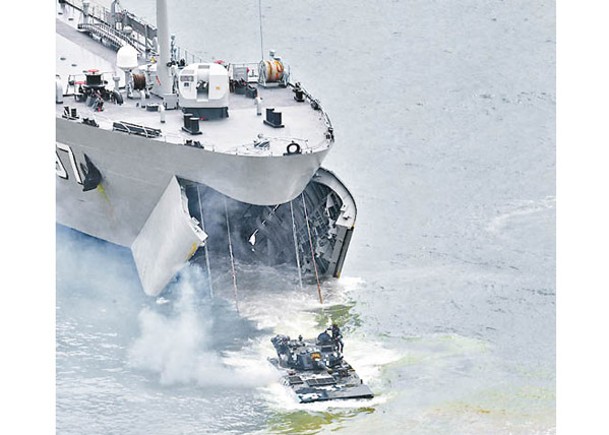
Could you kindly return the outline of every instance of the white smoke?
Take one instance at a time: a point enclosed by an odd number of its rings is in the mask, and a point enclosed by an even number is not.
[[[129,351],[130,366],[159,374],[159,382],[164,385],[187,384],[197,384],[201,386],[215,386],[252,388],[266,385],[276,380],[276,375],[264,357],[254,356],[247,363],[239,362],[239,367],[232,367],[229,360],[220,356],[211,346],[210,339],[213,320],[210,306],[197,304],[197,283],[206,282],[199,268],[195,266],[190,266],[181,273],[180,280],[173,289],[176,297],[173,313],[165,314],[150,308],[143,308],[138,317],[141,333]]]

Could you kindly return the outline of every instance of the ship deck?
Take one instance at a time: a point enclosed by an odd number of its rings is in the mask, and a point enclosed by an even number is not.
[[[198,141],[206,150],[239,155],[264,156],[279,156],[285,154],[287,145],[294,141],[300,145],[303,153],[311,153],[327,150],[333,142],[325,136],[330,123],[322,110],[314,110],[308,102],[297,102],[291,87],[264,87],[256,82],[249,83],[257,89],[262,101],[262,116],[257,115],[255,100],[232,92],[229,97],[228,118],[200,122],[201,135],[193,135],[181,129],[184,124],[182,110],[165,110],[165,122],[161,122],[161,113],[146,110],[146,106],[153,104],[162,105],[162,99],[152,94],[144,100],[127,98],[124,89],[125,82],[124,73],[114,66],[116,52],[88,35],[77,30],[78,11],[69,8],[57,15],[56,28],[57,73],[64,93],[63,104],[56,104],[56,116],[61,119],[65,107],[76,108],[80,118],[69,122],[81,122],[85,118],[92,119],[103,129],[112,130],[115,122],[124,122],[161,130],[160,136],[149,139],[184,145],[189,141]],[[109,89],[115,87],[111,76],[118,76],[124,103],[120,105],[106,101],[101,112],[95,111],[83,102],[77,102],[69,92],[68,79],[84,80],[84,71],[96,69],[103,73]],[[271,107],[282,114],[284,128],[274,128],[263,123],[265,109]],[[259,147],[253,145],[260,135],[269,140],[269,146]]]

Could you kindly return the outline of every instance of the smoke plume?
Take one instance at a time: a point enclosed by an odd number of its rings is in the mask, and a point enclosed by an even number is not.
[[[245,363],[239,362],[237,367],[212,348],[210,339],[213,322],[213,315],[210,304],[197,295],[197,290],[206,280],[198,266],[189,266],[180,274],[180,278],[172,290],[175,299],[171,312],[165,314],[163,306],[142,309],[139,316],[140,335],[129,350],[130,366],[158,374],[161,385],[190,384],[195,383],[203,387],[209,386],[240,387],[248,388],[266,385],[274,380],[276,376],[267,362],[257,358]]]

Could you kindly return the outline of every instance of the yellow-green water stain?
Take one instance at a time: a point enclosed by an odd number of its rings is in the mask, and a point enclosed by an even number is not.
[[[452,418],[472,416],[476,415],[480,418],[487,418],[493,421],[509,423],[514,430],[532,426],[539,427],[554,426],[555,416],[555,390],[537,386],[520,386],[507,390],[489,389],[478,391],[466,398],[448,402],[441,406],[432,408],[427,414],[440,418]]]
[[[268,432],[274,434],[297,434],[302,435],[317,434],[324,428],[330,425],[335,424],[340,425],[331,430],[333,431],[342,427],[341,422],[362,414],[372,414],[375,410],[371,407],[363,407],[359,408],[346,410],[315,412],[299,411],[275,414],[268,421]]]
[[[311,311],[315,316],[315,321],[318,328],[327,328],[331,323],[335,323],[342,327],[346,325],[357,327],[361,326],[361,321],[359,314],[351,312],[355,306],[355,302],[345,304],[339,304],[327,306],[323,306],[317,309]]]

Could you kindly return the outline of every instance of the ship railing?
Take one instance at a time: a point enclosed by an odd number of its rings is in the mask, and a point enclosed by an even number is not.
[[[246,62],[244,63],[229,63],[228,65],[229,75],[234,79],[243,77],[235,77],[235,73],[240,70],[244,68],[246,69],[247,79],[248,83],[258,82],[259,78],[259,63],[255,62]]]
[[[186,64],[199,63],[205,63],[203,58],[178,46],[175,46],[175,53],[174,57],[178,60],[182,60],[183,59]]]
[[[302,85],[299,85],[306,98],[308,99],[312,106],[321,112],[325,124],[329,132],[331,132],[333,139],[333,129],[332,124],[329,117],[325,111],[324,111],[320,101],[312,96]],[[294,84],[290,83],[291,88],[296,86]]]
[[[204,142],[200,142],[203,140],[201,136],[197,136],[192,139],[187,139],[184,135],[177,133],[167,132],[163,132],[160,136],[166,143],[179,144],[186,146],[190,146],[207,150],[207,151],[216,152],[216,145]]]
[[[89,3],[88,15],[91,22],[87,24],[81,22],[78,27],[84,30],[90,30],[95,27],[99,27],[101,31],[112,34],[113,38],[117,38],[122,41],[131,45],[144,57],[158,55],[156,36],[157,36],[157,28],[124,9],[120,10],[113,14],[107,7],[91,0]],[[192,52],[175,45],[172,48],[172,58],[177,61],[183,58],[186,63],[200,63],[204,62],[203,58]],[[69,5],[82,13],[83,9],[83,0],[65,0],[65,4]],[[132,28],[128,35],[125,31],[127,27]],[[121,48],[115,43],[114,42],[115,48]]]
[[[228,64],[229,74],[235,80],[235,70],[238,68],[246,68],[248,80],[249,83],[254,82],[258,82],[260,77],[259,74],[259,70],[260,62],[250,62],[246,63],[232,63]],[[324,111],[320,101],[312,96],[305,88],[300,85],[300,89],[302,90],[304,95],[309,101],[312,106],[321,112],[324,123],[329,132],[333,135],[333,128],[329,117],[325,111]],[[294,83],[287,84],[294,89],[296,87]]]
[[[102,37],[109,41],[116,50],[120,49],[122,46],[129,45],[133,46],[133,40],[127,37],[122,33],[104,23],[78,23],[78,29],[84,30],[96,33]]]
[[[77,93],[77,87],[86,83],[86,73],[80,73],[78,74],[69,74],[67,77],[67,83],[65,91],[62,96],[71,96]],[[104,78],[109,74],[111,78],[116,73],[113,71],[98,71]],[[70,88],[72,88],[72,93],[70,93]],[[110,83],[107,79],[108,83]]]
[[[147,138],[155,138],[161,136],[161,130],[153,128],[138,124],[131,123],[123,121],[113,121],[113,130],[146,137]]]
[[[145,55],[155,48],[156,28],[147,23],[125,10],[118,11],[114,14],[104,6],[94,1],[89,1],[88,13],[89,23],[80,22],[78,28],[84,30],[91,30],[95,27],[102,27],[104,32],[111,33],[113,37],[118,39],[133,46],[141,55]],[[83,0],[64,0],[66,4],[83,13]],[[131,27],[131,32],[125,34],[124,30],[127,26]]]
[[[265,147],[252,142],[235,146],[222,151],[224,153],[237,155],[244,154],[248,154],[253,151],[258,154],[275,155],[291,154],[288,150],[288,146],[295,142],[300,146],[300,153],[305,154],[309,154],[328,148],[328,140],[323,140],[318,143],[311,145],[309,140],[304,138],[290,137],[291,138],[281,137],[276,137],[264,136],[263,141],[269,141],[270,145]],[[281,144],[285,144],[282,148]],[[277,149],[281,150],[278,153]]]
[[[266,137],[263,139],[273,141],[274,145],[268,148],[261,147],[257,147],[254,142],[239,145],[227,148],[218,148],[213,144],[200,142],[201,147],[208,151],[217,152],[226,154],[241,155],[249,154],[254,151],[256,154],[277,155],[283,155],[287,152],[287,148],[292,142],[296,142],[301,148],[302,154],[310,154],[328,148],[328,140],[322,140],[317,143],[312,145],[308,139],[300,138],[270,137]],[[169,132],[162,132],[159,137],[166,142],[178,144],[188,145],[183,135]],[[279,147],[280,153],[274,150],[278,148],[276,143],[283,143],[286,147]]]
[[[313,145],[308,145],[308,148],[307,148],[310,152],[314,152],[329,148],[329,141],[328,139],[324,139]]]
[[[77,26],[82,30],[93,31],[96,27],[99,33],[103,33],[112,42],[116,49],[120,48],[119,44],[128,44],[133,46],[143,57],[158,56],[157,41],[156,42],[157,28],[124,9],[120,10],[113,14],[106,6],[91,0],[88,10],[89,23],[81,23]],[[171,58],[178,63],[182,59],[186,64],[207,62],[204,58],[194,52],[182,48],[174,44],[171,48]],[[248,82],[257,82],[259,78],[259,62],[244,62],[242,63],[226,63],[232,77],[236,67],[247,67]],[[82,13],[83,9],[83,0],[65,0],[65,4],[69,5]],[[128,34],[123,31],[128,26],[132,31]],[[224,64],[221,60],[216,62]]]

